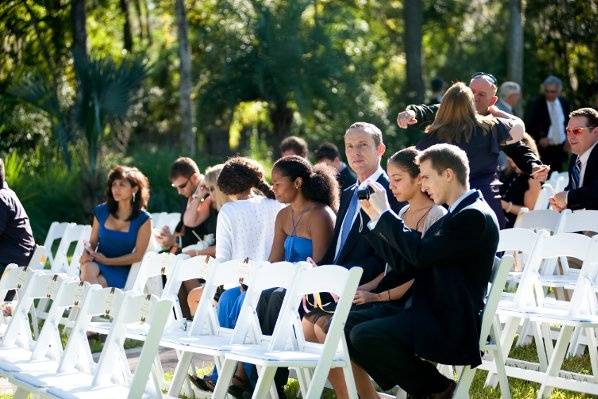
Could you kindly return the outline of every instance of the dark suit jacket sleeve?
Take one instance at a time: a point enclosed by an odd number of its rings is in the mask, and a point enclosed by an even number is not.
[[[416,267],[414,268],[435,267],[461,261],[471,250],[476,241],[481,237],[485,228],[486,219],[482,213],[476,210],[466,209],[444,220],[441,228],[434,231],[434,225],[422,239],[418,232],[408,229],[396,215],[391,212],[386,212],[381,216],[372,232],[385,239],[389,245],[399,252],[406,260],[400,264],[402,268]],[[407,270],[397,270],[402,272]]]
[[[433,122],[437,112],[440,105],[438,104],[429,106],[424,104],[420,105],[412,105],[407,106],[407,110],[415,111],[417,122],[413,127],[423,130],[429,125]]]
[[[532,173],[532,168],[537,165],[542,165],[543,163],[541,161],[531,149],[531,148],[521,141],[510,144],[506,144],[502,146],[502,150],[512,159],[520,170],[529,175]]]
[[[582,187],[577,189],[572,190],[569,183],[565,190],[568,192],[567,197],[567,208],[574,210],[581,209],[598,209],[598,145],[592,151],[587,163]],[[570,179],[569,180],[571,183],[571,175],[572,169],[575,164],[577,157],[573,155],[570,159],[569,174]]]

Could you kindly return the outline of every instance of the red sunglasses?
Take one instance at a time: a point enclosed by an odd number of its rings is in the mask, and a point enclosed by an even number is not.
[[[581,135],[584,129],[588,129],[589,130],[594,128],[592,127],[579,127],[575,128],[566,128],[566,131],[568,135],[572,135],[577,136]]]

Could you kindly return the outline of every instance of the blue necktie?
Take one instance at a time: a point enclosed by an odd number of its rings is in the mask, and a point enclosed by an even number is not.
[[[582,164],[581,166],[581,161],[578,157],[572,171],[571,175],[572,181],[572,189],[576,189],[580,187],[580,180],[581,170]]]
[[[354,191],[352,196],[344,218],[344,222],[341,228],[340,239],[340,244],[338,252],[335,258],[335,263],[339,256],[342,251],[353,224],[353,219],[358,207],[358,198],[357,196],[358,186]]]

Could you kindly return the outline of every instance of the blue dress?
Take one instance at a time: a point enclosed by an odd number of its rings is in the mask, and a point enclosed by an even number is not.
[[[109,229],[104,226],[109,215],[107,203],[102,203],[94,208],[93,213],[99,224],[99,229],[98,233],[99,243],[97,251],[109,258],[120,257],[131,253],[135,247],[139,230],[142,225],[150,218],[150,214],[142,209],[137,216],[131,220],[129,230],[125,232]],[[111,266],[98,263],[101,275],[106,279],[108,287],[124,288],[130,269],[130,265],[126,266]]]
[[[284,257],[285,261],[290,262],[295,262],[306,261],[307,258],[312,256],[313,247],[312,240],[294,235],[290,235],[285,238],[284,244]]]

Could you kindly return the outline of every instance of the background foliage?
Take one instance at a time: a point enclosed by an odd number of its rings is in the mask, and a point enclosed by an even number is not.
[[[417,132],[402,131],[393,123],[397,112],[415,98],[427,97],[428,92],[414,93],[406,75],[408,57],[405,24],[414,3],[421,14],[421,76],[426,88],[436,75],[448,82],[467,79],[474,71],[488,71],[502,81],[508,78],[510,4],[514,2],[522,9],[524,56],[522,84],[526,101],[538,93],[540,82],[550,73],[563,78],[565,95],[576,107],[596,104],[598,74],[597,7],[595,1],[480,0],[188,0],[185,11],[191,60],[191,98],[194,115],[193,136],[199,150],[193,155],[202,168],[235,153],[247,154],[268,163],[276,157],[279,140],[291,133],[305,137],[312,147],[325,140],[341,144],[343,130],[354,120],[369,120],[383,129],[390,153],[412,142]],[[87,221],[92,205],[101,199],[106,171],[117,162],[136,165],[150,178],[152,189],[151,210],[176,210],[179,201],[167,180],[169,164],[179,155],[190,155],[184,141],[179,99],[181,59],[174,0],[8,0],[0,2],[0,35],[3,55],[0,59],[0,154],[8,164],[8,181],[24,202],[39,241],[52,220]],[[83,33],[76,21],[83,21]]]

